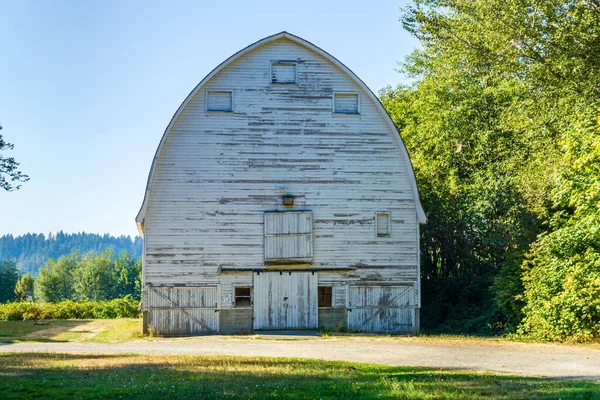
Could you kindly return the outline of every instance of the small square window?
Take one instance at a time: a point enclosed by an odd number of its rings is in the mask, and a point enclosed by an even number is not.
[[[296,63],[290,62],[272,62],[271,67],[271,83],[278,84],[296,84]]]
[[[319,286],[318,289],[318,307],[332,307],[332,287],[330,286]]]
[[[390,212],[377,212],[376,215],[376,237],[390,237]]]
[[[251,305],[251,287],[235,287],[234,292],[235,290],[235,307],[250,307]]]
[[[355,114],[359,114],[359,98],[358,94],[354,93],[334,93],[333,100],[333,112],[337,114],[347,114],[351,115]]]
[[[212,91],[207,91],[207,100],[206,98],[207,106],[205,110],[215,112],[232,112],[232,91],[227,91],[216,90]]]

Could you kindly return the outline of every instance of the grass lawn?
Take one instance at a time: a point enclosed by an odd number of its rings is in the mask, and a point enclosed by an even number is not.
[[[38,325],[33,321],[0,321],[0,342],[36,341],[41,342],[85,342],[108,343],[125,342],[142,338],[138,319],[122,318],[120,319],[82,320],[49,320],[47,325]]]
[[[0,354],[0,391],[2,399],[14,399],[28,397],[59,398],[197,398],[220,399],[240,398],[259,399],[271,398],[300,399],[481,399],[600,399],[600,388],[596,383],[586,382],[490,375],[466,371],[454,371],[409,367],[392,367],[375,365],[312,360],[232,357],[119,355],[19,354]]]

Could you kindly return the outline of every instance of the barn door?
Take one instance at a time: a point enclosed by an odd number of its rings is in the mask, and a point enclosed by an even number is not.
[[[348,329],[366,332],[386,332],[391,333],[412,332],[414,328],[415,312],[415,301],[414,288],[410,286],[350,286],[349,300]]]
[[[317,290],[317,274],[310,272],[260,272],[254,274],[254,329],[315,329],[318,323],[317,316],[318,295]]]
[[[166,335],[174,335],[218,333],[219,327],[218,298],[218,287],[148,287],[148,323],[156,332]]]
[[[287,212],[266,212],[264,216],[265,228],[265,263],[269,264],[307,262],[312,262],[312,212],[308,211],[289,211]]]

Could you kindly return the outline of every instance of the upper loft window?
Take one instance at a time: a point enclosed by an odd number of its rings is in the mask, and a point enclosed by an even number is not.
[[[376,212],[376,237],[390,237],[390,212]]]
[[[232,98],[233,96],[232,91],[220,90],[208,90],[207,93],[206,105],[207,104],[206,110],[212,112],[232,112]]]
[[[333,111],[335,114],[356,115],[360,113],[359,106],[359,97],[357,93],[334,93],[333,98]]]
[[[271,63],[271,83],[276,84],[297,84],[296,63],[293,62],[275,61]]]

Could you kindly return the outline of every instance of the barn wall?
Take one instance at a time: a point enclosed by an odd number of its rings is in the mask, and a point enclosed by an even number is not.
[[[220,267],[253,268],[262,267],[264,261],[263,236],[263,212],[281,208],[280,188],[296,196],[294,209],[310,209],[313,213],[313,266],[319,268],[355,266],[357,270],[345,276],[350,280],[413,281],[417,279],[417,230],[416,207],[409,177],[410,166],[400,155],[397,140],[381,114],[356,83],[327,60],[306,48],[286,39],[267,44],[241,57],[223,69],[206,84],[206,89],[233,89],[233,113],[205,113],[205,90],[200,90],[183,111],[173,127],[157,160],[149,194],[145,225],[146,266],[145,279],[148,284],[207,284],[221,282],[223,298],[232,285],[216,273]],[[297,59],[298,85],[270,85],[270,61],[276,59]],[[357,116],[332,116],[332,96],[334,92],[359,92],[361,114]],[[391,238],[375,238],[375,211],[391,211]],[[344,291],[336,289],[336,304]]]
[[[252,324],[253,310],[250,308],[246,308],[242,309],[224,309],[220,311],[220,334],[247,334],[252,332]]]
[[[318,313],[318,324],[320,328],[325,328],[332,331],[341,330],[346,329],[347,325],[347,313],[346,309],[319,308]]]
[[[235,272],[221,273],[215,278],[219,280],[222,296],[221,306],[225,309],[229,309],[234,307],[234,286],[253,286],[253,280],[252,271],[246,272]]]

